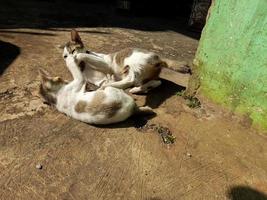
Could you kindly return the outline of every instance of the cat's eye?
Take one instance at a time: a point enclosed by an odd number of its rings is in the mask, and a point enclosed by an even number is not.
[[[64,55],[64,59],[68,58],[67,57],[67,55]]]

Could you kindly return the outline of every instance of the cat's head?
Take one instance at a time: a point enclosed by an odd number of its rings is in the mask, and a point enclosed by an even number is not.
[[[39,73],[41,80],[40,89],[39,87],[39,92],[42,97],[47,104],[54,105],[56,104],[57,100],[56,96],[58,92],[63,86],[67,84],[68,83],[61,78],[59,77],[51,77],[49,73],[48,72],[43,70],[44,69],[39,69]]]
[[[74,29],[72,29],[71,32],[71,40],[64,45],[63,58],[66,59],[69,54],[86,53],[88,52],[85,47],[78,32]]]

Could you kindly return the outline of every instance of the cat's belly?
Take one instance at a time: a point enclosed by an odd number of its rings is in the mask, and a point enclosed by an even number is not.
[[[128,95],[121,90],[116,88],[108,87],[104,90],[84,93],[80,93],[76,95],[76,101],[71,104],[65,105],[66,107],[65,109],[61,109],[60,111],[75,119],[91,124],[109,124],[123,121],[132,115],[135,107],[136,106],[133,98]]]
[[[100,86],[101,84],[102,83],[107,80],[107,76],[103,73],[92,69],[93,68],[87,67],[86,68],[83,73],[84,73],[84,74],[86,81],[87,81],[96,85],[96,86]]]

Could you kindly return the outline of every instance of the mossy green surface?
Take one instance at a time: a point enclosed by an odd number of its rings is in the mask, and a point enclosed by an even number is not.
[[[194,63],[200,82],[200,91],[209,98],[229,108],[233,111],[239,113],[248,114],[253,121],[253,124],[258,125],[267,130],[267,0],[215,0],[209,19],[203,31],[202,35]]]

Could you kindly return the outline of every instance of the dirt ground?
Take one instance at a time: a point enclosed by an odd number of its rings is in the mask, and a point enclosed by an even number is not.
[[[165,70],[161,76],[165,79],[163,85],[146,95],[135,97],[139,105],[147,104],[154,108],[157,115],[150,119],[142,117],[130,119],[118,124],[101,127],[92,126],[72,119],[44,104],[38,96],[38,68],[42,67],[52,73],[67,79],[71,78],[62,58],[62,50],[57,47],[69,40],[70,27],[78,27],[85,42],[93,51],[110,52],[126,47],[137,47],[152,50],[168,58],[189,62],[193,59],[198,43],[197,38],[179,29],[164,29],[151,31],[140,28],[117,26],[89,28],[84,25],[63,24],[62,27],[51,22],[47,27],[35,27],[24,18],[22,25],[17,23],[19,17],[12,19],[11,14],[25,9],[21,7],[9,12],[5,9],[6,24],[0,31],[0,51],[2,55],[0,80],[0,200],[17,199],[82,199],[111,200],[115,199],[154,200],[206,199],[259,200],[267,200],[267,137],[251,128],[249,119],[239,117],[203,99],[201,108],[189,108],[184,99],[176,94],[187,85],[188,75],[176,75]],[[148,127],[155,126],[167,127],[175,138],[174,144],[166,145],[157,130]],[[41,24],[46,24],[46,16],[40,15]],[[36,168],[39,163],[41,169]]]

